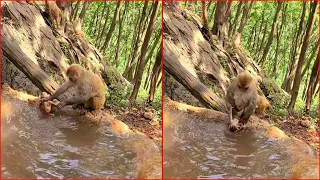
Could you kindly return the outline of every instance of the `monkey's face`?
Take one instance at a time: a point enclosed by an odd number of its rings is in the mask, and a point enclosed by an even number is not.
[[[76,82],[78,80],[80,73],[76,71],[77,72],[70,73],[68,74],[69,80],[69,81],[74,82]]]
[[[248,84],[247,86],[245,85],[238,84],[238,87],[241,92],[247,92],[249,90],[250,86]]]

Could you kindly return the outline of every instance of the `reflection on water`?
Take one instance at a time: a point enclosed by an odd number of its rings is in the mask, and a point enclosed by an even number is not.
[[[39,111],[37,107],[15,99],[6,100],[2,96],[2,177],[9,178],[61,178],[66,177],[70,178],[79,177],[94,177],[125,178],[135,177],[133,161],[135,154],[121,144],[121,139],[117,138],[111,133],[99,132],[98,127],[77,120],[77,118],[65,116],[45,116]]]
[[[224,123],[219,123],[208,120],[200,120],[196,117],[181,111],[173,110],[166,110],[168,113],[166,117],[168,121],[164,120],[164,123],[168,122],[171,125],[165,126],[164,139],[164,178],[171,178],[176,177],[183,178],[244,178],[253,177],[257,178],[262,177],[266,178],[277,177],[290,177],[289,168],[286,166],[288,158],[286,154],[281,151],[278,144],[264,137],[259,137],[249,130],[241,132],[235,133],[230,132]]]

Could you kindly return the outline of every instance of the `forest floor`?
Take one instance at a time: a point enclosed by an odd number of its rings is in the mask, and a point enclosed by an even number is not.
[[[151,108],[126,108],[114,106],[107,106],[108,111],[119,120],[120,120],[129,126],[131,130],[140,132],[144,134],[148,137],[152,139],[158,144],[162,142],[162,122],[161,113]]]
[[[299,117],[294,116],[290,116],[286,118],[282,117],[278,117],[277,119],[273,120],[268,120],[272,122],[270,123],[275,123],[277,127],[278,127],[285,132],[288,136],[292,136],[305,142],[318,149],[319,151],[319,136],[317,132],[318,129],[317,124],[312,122],[311,118],[305,116]]]

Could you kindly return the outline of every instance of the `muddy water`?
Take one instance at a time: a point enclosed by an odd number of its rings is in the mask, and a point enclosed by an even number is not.
[[[84,122],[79,121],[79,118],[59,115],[54,117],[50,116],[44,116],[37,107],[29,104],[20,100],[10,99],[10,102],[5,101],[9,99],[2,98],[2,177],[9,178],[61,178],[66,177],[70,178],[79,177],[91,177],[128,178],[136,176],[133,163],[134,153],[123,146],[121,138],[115,136],[111,133],[99,131],[98,127]]]
[[[227,129],[226,124],[207,120],[201,120],[184,112],[174,110],[170,110],[167,118],[171,121],[169,126],[165,125],[164,140],[164,178],[171,178],[175,177],[184,178],[246,178],[253,177],[258,178],[262,177],[267,178],[273,178],[290,177],[291,173],[288,166],[288,156],[283,152],[284,150],[280,148],[278,143],[270,139],[264,137],[260,137],[249,130],[237,133],[232,133]]]

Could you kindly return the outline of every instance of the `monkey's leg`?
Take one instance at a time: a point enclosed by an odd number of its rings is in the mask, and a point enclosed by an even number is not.
[[[80,97],[74,97],[76,96],[72,97],[61,103],[61,105],[62,107],[66,105],[69,105],[80,104],[84,103],[88,100]]]
[[[105,96],[101,97],[95,97],[91,98],[88,102],[90,104],[88,104],[90,108],[95,109],[93,110],[102,109],[104,106],[105,100]]]
[[[245,107],[240,117],[240,123],[245,124],[247,123],[250,117],[254,112],[255,108],[255,104],[251,102],[248,104],[249,105]]]

